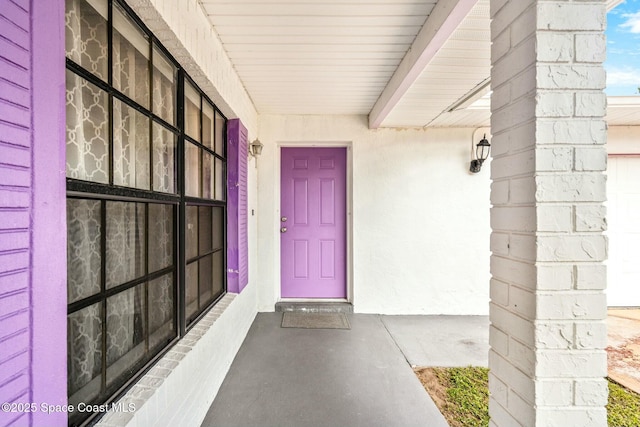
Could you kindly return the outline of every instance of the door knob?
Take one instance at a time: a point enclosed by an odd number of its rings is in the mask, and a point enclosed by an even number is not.
[[[285,233],[287,230],[287,228],[285,227],[283,227],[280,229],[281,233]]]

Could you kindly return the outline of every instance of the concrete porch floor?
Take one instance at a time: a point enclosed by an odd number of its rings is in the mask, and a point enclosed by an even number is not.
[[[487,365],[488,339],[488,316],[388,316],[357,314],[348,316],[352,330],[280,328],[283,313],[260,313],[256,318],[224,382],[203,423],[202,427],[250,427],[363,426],[372,427],[415,426],[448,427],[447,423],[415,375],[410,365],[446,366]]]
[[[392,316],[349,314],[352,330],[280,328],[283,313],[259,313],[235,359],[201,427],[254,427],[411,426],[448,427],[446,422],[414,374],[410,366],[487,366],[489,320],[487,316]],[[640,345],[640,310],[610,310],[607,322],[608,332],[609,376],[633,389],[640,385]],[[613,361],[618,348],[622,356]],[[628,365],[630,359],[638,364]]]

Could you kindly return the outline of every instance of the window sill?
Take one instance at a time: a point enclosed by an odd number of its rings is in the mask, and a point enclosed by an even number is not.
[[[114,427],[150,425],[143,421],[150,415],[160,415],[165,408],[158,407],[150,408],[146,406],[154,396],[155,404],[171,401],[171,406],[181,406],[179,402],[174,402],[174,396],[179,398],[181,396],[177,379],[183,372],[193,361],[188,360],[187,356],[198,344],[230,306],[237,294],[227,293],[219,302],[188,331],[186,335],[173,346],[170,350],[117,401],[111,405],[111,410],[94,425],[98,427]],[[171,388],[167,385],[171,381]],[[194,369],[193,365],[188,367]]]

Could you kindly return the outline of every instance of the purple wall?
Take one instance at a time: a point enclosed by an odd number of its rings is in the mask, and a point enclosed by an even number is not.
[[[232,119],[227,122],[227,236],[227,288],[229,292],[240,293],[248,283],[248,194],[247,190],[248,168],[248,137],[246,128],[239,119]]]
[[[0,0],[0,177],[0,320],[0,402],[66,404],[66,261],[64,93],[64,0]],[[32,414],[0,412],[0,425],[67,425],[67,416],[63,413],[46,416],[39,411]]]

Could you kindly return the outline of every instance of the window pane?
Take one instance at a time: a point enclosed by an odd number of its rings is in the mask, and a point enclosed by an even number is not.
[[[203,145],[213,150],[214,148],[214,110],[212,106],[207,102],[203,99],[203,106],[204,106],[202,119],[203,119],[202,123]]]
[[[176,136],[170,131],[159,124],[154,122],[152,126],[153,128],[153,190],[162,192],[175,193],[175,166]]]
[[[198,238],[199,234],[198,225],[198,206],[187,206],[186,209],[186,256],[187,260],[194,258],[198,255]]]
[[[151,273],[170,266],[173,264],[173,206],[164,204],[148,204],[149,214],[149,273]]]
[[[213,249],[223,249],[224,241],[224,208],[220,207],[213,207],[212,210],[212,222],[213,240],[212,245]]]
[[[185,133],[196,140],[200,142],[200,95],[189,82],[185,81],[184,89],[185,93]]]
[[[150,189],[149,145],[149,130],[150,122],[148,118],[137,111],[118,100],[114,99],[113,111],[114,119],[113,128],[114,184],[143,189]]]
[[[225,163],[220,159],[215,159],[215,200],[226,200],[226,195],[225,191],[226,187],[225,182]]]
[[[199,254],[201,255],[212,251],[212,208],[210,207],[201,206],[199,209]]]
[[[176,76],[177,70],[173,65],[155,45],[153,51],[153,92],[152,96],[153,100],[153,112],[169,123],[175,125],[175,102]]]
[[[145,219],[144,204],[121,202],[106,202],[106,287],[110,288],[128,282],[145,274]]]
[[[210,255],[199,260],[199,281],[200,303],[200,308],[202,308],[211,300],[212,296],[212,256]]]
[[[102,323],[101,304],[98,303],[68,315],[67,359],[69,404],[75,405],[80,402],[89,402],[99,394],[101,388],[102,352]]]
[[[216,120],[215,127],[215,152],[221,156],[225,157],[224,147],[225,137],[224,139],[225,125],[225,119],[220,113],[216,112],[215,119]]]
[[[214,156],[203,150],[203,181],[202,183],[203,187],[202,196],[203,198],[212,199],[214,198],[214,183],[215,179],[214,174]]]
[[[117,89],[146,108],[149,108],[149,55],[150,45],[147,37],[138,26],[128,19],[119,7],[113,7],[113,85]]]
[[[218,251],[213,254],[212,282],[212,294],[214,299],[224,292],[224,278],[225,274],[224,267],[224,255],[223,251]]]
[[[108,152],[108,137],[109,133],[108,112],[108,99],[107,94],[85,80],[67,70],[66,75],[66,173],[66,177],[102,183],[108,183],[108,169],[109,165]]]
[[[66,0],[65,23],[65,48],[67,57],[102,79],[106,81],[108,64],[107,59],[108,52],[107,45],[107,24],[108,8],[106,0],[96,0],[89,3],[85,0]]]
[[[146,333],[145,314],[144,284],[142,284],[117,294],[107,299],[107,340],[106,344],[107,368],[107,384],[111,383],[130,368],[144,356],[145,350],[145,337]]]
[[[185,192],[187,196],[200,197],[200,150],[197,146],[185,141]]]
[[[68,300],[69,304],[100,292],[101,271],[101,202],[92,200],[67,199],[67,280]]]
[[[149,298],[149,305],[153,308],[149,310],[149,348],[152,349],[159,346],[163,346],[176,336],[174,325],[174,285],[173,274],[169,274],[149,282],[148,288]]]
[[[198,260],[187,265],[186,270],[186,287],[185,291],[186,307],[186,316],[188,320],[197,312],[198,308]]]

